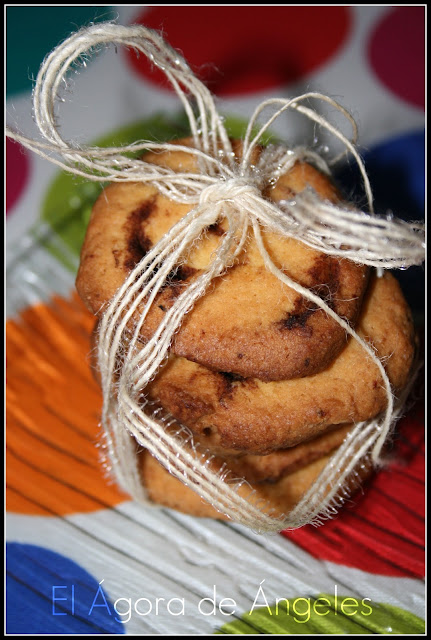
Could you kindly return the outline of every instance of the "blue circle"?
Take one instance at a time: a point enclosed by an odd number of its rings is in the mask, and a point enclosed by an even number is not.
[[[374,195],[374,207],[377,214],[385,214],[390,211],[396,216],[405,220],[420,220],[424,218],[425,198],[425,136],[423,131],[417,131],[395,138],[391,138],[368,150],[364,151],[362,155]],[[357,167],[349,165],[343,166],[336,176],[345,191],[356,200],[363,203],[364,197],[361,178]]]
[[[377,215],[386,215],[391,212],[395,217],[408,221],[423,221],[425,214],[425,136],[423,130],[388,139],[363,153],[363,158],[374,196],[374,208]],[[422,315],[424,310],[425,272],[423,266],[413,266],[404,271],[394,270],[393,273],[400,283],[406,298],[413,312]],[[349,164],[344,166],[336,173],[336,178],[346,196],[361,207],[365,206],[365,196],[359,170]]]
[[[11,634],[125,634],[124,624],[118,621],[116,612],[104,589],[104,584],[99,582],[78,564],[64,556],[40,546],[16,543],[7,543],[6,548],[6,633]]]

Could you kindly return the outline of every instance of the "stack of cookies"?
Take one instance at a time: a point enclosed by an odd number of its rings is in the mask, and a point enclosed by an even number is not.
[[[242,478],[279,513],[288,513],[311,485],[355,424],[375,417],[386,408],[387,397],[378,368],[354,339],[326,312],[277,279],[266,268],[254,238],[250,235],[234,266],[213,281],[210,288],[183,321],[172,342],[168,359],[144,393],[149,400],[192,433],[194,444],[210,452],[213,469],[229,469],[233,476]],[[387,273],[380,278],[368,267],[309,248],[300,241],[262,229],[264,245],[274,264],[292,279],[313,292],[372,346],[383,363],[396,396],[408,382],[415,353],[415,336],[410,312],[395,277]],[[82,251],[76,289],[89,309],[98,316],[138,262],[191,207],[174,203],[152,186],[140,183],[115,183],[106,188],[94,206]],[[204,236],[173,272],[156,298],[141,331],[142,344],[149,340],[174,301],[207,265],[227,228],[225,219],[208,227]],[[194,515],[225,517],[170,474],[147,451],[140,453],[142,480],[153,501]],[[263,195],[271,201],[290,200],[306,188],[312,188],[321,198],[337,203],[342,197],[328,176],[304,161],[298,161],[288,172],[266,186]],[[195,156],[179,151],[146,154],[144,160],[178,171],[196,171]],[[233,141],[234,152],[240,157],[242,143]],[[261,149],[256,149],[254,159],[256,163]],[[188,138],[180,144],[192,145]]]

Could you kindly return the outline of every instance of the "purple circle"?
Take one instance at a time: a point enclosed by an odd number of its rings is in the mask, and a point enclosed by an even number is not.
[[[421,108],[425,107],[425,8],[417,6],[410,7],[404,6],[392,10],[384,16],[375,28],[368,43],[368,60],[373,70],[383,85],[397,96],[409,103]]]
[[[29,179],[30,171],[30,163],[29,158],[22,145],[8,138],[6,140],[6,215],[9,215],[25,190],[27,184]]]

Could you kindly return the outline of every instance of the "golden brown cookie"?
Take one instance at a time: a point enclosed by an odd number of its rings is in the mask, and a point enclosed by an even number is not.
[[[214,518],[224,520],[228,519],[226,515],[218,511],[211,505],[205,501],[194,491],[172,475],[146,450],[140,453],[140,465],[143,483],[147,490],[150,499],[156,503],[193,516]],[[315,460],[291,473],[287,473],[275,482],[262,482],[258,483],[250,482],[239,487],[238,494],[246,499],[251,499],[254,503],[259,505],[274,516],[288,514],[299,501],[317,478],[329,461],[331,456],[327,455]],[[359,484],[372,473],[370,464],[364,464],[359,473],[353,472],[344,484],[344,489],[353,493]],[[218,458],[213,464],[213,470],[217,472],[217,466],[221,467],[223,460]]]
[[[328,428],[322,435],[288,448],[280,449],[266,455],[247,454],[233,449],[222,448],[221,452],[224,458],[229,464],[230,469],[240,477],[244,476],[252,482],[274,482],[287,472],[291,473],[301,467],[314,461],[341,445],[353,425],[347,424],[342,426],[336,425]],[[90,354],[90,365],[95,379],[99,385],[101,381],[96,359],[97,323],[91,335],[92,350]],[[204,433],[198,438],[190,436],[200,449],[214,449],[214,438],[208,437]],[[163,416],[163,411],[158,402],[152,406],[158,409],[157,416]],[[182,430],[182,426],[174,422],[173,431]]]
[[[340,354],[324,371],[307,377],[281,381],[263,382],[255,378],[245,379],[222,372],[216,372],[183,358],[171,356],[166,365],[147,389],[150,398],[159,402],[163,408],[188,427],[199,440],[204,440],[208,448],[224,455],[234,450],[249,454],[263,454],[310,440],[334,425],[366,420],[376,416],[386,407],[387,400],[379,371],[356,340],[349,338]],[[397,281],[391,274],[387,273],[382,277],[372,276],[358,324],[358,333],[372,344],[376,353],[383,361],[395,393],[404,387],[408,379],[415,352],[415,336],[410,312]]]
[[[250,237],[235,266],[214,281],[206,295],[197,302],[192,312],[187,315],[172,344],[171,352],[213,370],[270,381],[311,375],[327,367],[341,350],[345,341],[344,331],[324,312],[282,283],[266,269],[254,239]],[[120,184],[116,183],[105,189],[94,206],[82,251],[76,286],[84,302],[93,313],[99,315],[133,268],[170,227],[190,210],[190,206],[173,203],[152,187],[137,183]],[[266,247],[275,264],[295,280],[320,296],[340,315],[355,325],[368,277],[368,269],[344,259],[327,256],[296,241],[264,230],[263,236]],[[171,274],[170,281],[159,294],[142,330],[143,340],[150,337],[178,295],[205,268],[225,229],[225,221],[221,220],[209,228],[199,244],[185,259],[185,263]],[[263,195],[274,201],[292,198],[307,187],[312,187],[323,199],[338,200],[339,194],[326,176],[307,163],[298,162],[274,185],[268,184]],[[180,151],[146,154],[144,160],[184,171],[195,170],[195,162],[192,155]],[[240,156],[240,143],[235,142],[235,149]],[[191,146],[190,140],[178,142]]]
[[[354,427],[351,423],[347,425],[338,426],[309,441],[301,443],[293,447],[278,450],[266,455],[247,455],[225,458],[228,468],[239,477],[245,477],[249,481],[255,484],[276,482],[285,475],[293,473],[298,470],[327,455],[342,444],[349,431]]]

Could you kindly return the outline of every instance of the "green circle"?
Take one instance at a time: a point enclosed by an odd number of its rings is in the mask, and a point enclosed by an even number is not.
[[[219,629],[215,634],[235,634],[258,635],[262,634],[281,635],[287,634],[296,635],[302,634],[311,635],[367,635],[372,634],[419,635],[425,632],[425,621],[405,609],[384,603],[375,603],[369,598],[356,598],[348,596],[328,594],[320,594],[314,597],[278,598],[276,603],[269,604],[262,589],[262,593],[258,592],[251,610],[235,620],[228,622]]]

